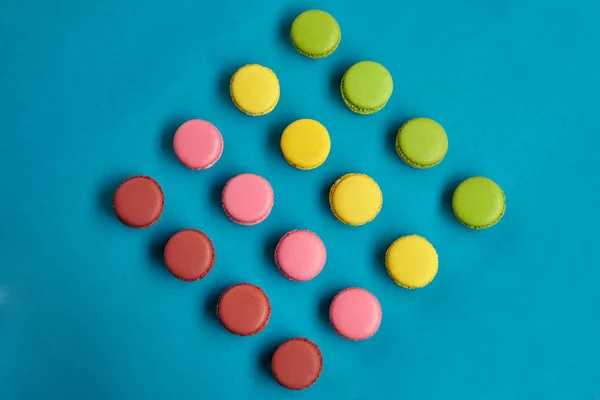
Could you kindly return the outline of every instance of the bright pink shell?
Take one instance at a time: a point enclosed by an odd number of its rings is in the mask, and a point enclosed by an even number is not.
[[[380,325],[382,317],[382,312],[381,307],[376,297],[365,289],[357,288],[348,288],[337,294],[330,305],[330,321],[333,327],[338,334],[348,339],[355,340],[361,340],[369,338],[376,333]]]
[[[311,279],[318,275],[324,267],[326,260],[326,250],[324,245],[320,238],[313,232],[306,230],[293,230],[282,237],[277,246],[275,252],[275,262],[282,273],[291,280],[300,281],[306,281]]]
[[[234,222],[243,225],[254,225],[260,223],[269,215],[274,203],[274,196],[272,188],[268,181],[258,175],[252,174],[241,174],[228,181],[223,190],[222,197],[222,202],[224,210],[228,217]]]
[[[208,121],[194,119],[183,123],[176,131],[173,142],[174,151],[179,160],[186,166],[191,169],[198,170],[207,169],[216,163],[221,156],[223,149],[223,140],[222,136],[216,127]]]

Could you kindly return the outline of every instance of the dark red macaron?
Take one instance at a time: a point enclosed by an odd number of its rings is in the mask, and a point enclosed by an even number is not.
[[[127,226],[140,229],[147,228],[154,224],[160,217],[163,211],[164,203],[164,194],[159,184],[152,178],[148,176],[134,176],[127,179],[119,185],[114,194],[113,199],[113,209],[118,219]]]
[[[271,312],[270,302],[265,292],[257,286],[249,283],[241,283],[230,287],[221,294],[217,304],[217,316],[222,325],[231,333],[241,336],[250,336],[258,333],[264,329],[268,323]]]
[[[185,281],[194,281],[204,278],[211,270],[214,265],[216,258],[214,246],[206,234],[196,229],[184,229],[174,234],[168,241],[164,250],[164,260],[167,267],[174,276]]]
[[[313,342],[305,338],[294,338],[281,343],[273,355],[271,367],[273,375],[280,385],[286,388],[296,390],[301,390],[309,387],[315,383],[321,374],[323,367],[323,359],[322,354],[318,346]]]

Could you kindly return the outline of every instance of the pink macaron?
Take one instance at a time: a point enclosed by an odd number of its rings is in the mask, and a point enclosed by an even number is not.
[[[363,340],[369,338],[375,334],[379,328],[382,318],[382,310],[379,302],[376,297],[365,289],[357,288],[348,288],[338,293],[331,302],[330,309],[330,322],[337,333],[341,336],[351,340]]]
[[[306,230],[294,230],[285,234],[278,243],[275,250],[275,263],[282,274],[290,280],[302,282],[312,279],[320,273],[326,262],[326,249],[321,239],[313,232]]]
[[[197,119],[193,119],[182,124],[177,130],[174,137],[173,142],[174,151],[179,160],[187,167],[194,170],[201,170],[209,168],[217,162],[222,154],[224,145],[222,135],[214,125],[207,121]]]
[[[223,208],[227,216],[234,222],[241,225],[255,225],[265,220],[270,213],[274,203],[274,195],[273,190],[268,181],[260,176],[246,173],[238,175],[230,179],[226,184],[222,193],[222,202]]]

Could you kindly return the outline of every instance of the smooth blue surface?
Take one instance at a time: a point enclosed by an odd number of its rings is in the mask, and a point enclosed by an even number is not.
[[[2,186],[0,222],[0,399],[100,399],[600,399],[600,279],[598,235],[598,167],[600,91],[600,4],[596,1],[521,0],[291,1],[114,0],[104,1],[4,1],[0,18],[0,170]],[[273,303],[270,325],[256,337],[242,338],[226,333],[214,316],[215,300],[224,287],[245,280],[262,286]],[[473,175],[489,176],[504,189],[508,200],[506,216],[497,226],[482,232],[465,229],[452,216],[448,201],[458,181]],[[427,288],[408,292],[392,283],[384,269],[384,251],[395,238],[408,233],[422,234],[434,244],[440,256],[439,274]],[[327,321],[327,307],[335,292],[349,286],[362,286],[379,296],[384,316],[380,331],[368,341],[352,342],[336,336]],[[356,229],[337,222],[328,208],[327,191],[336,178],[347,172],[366,172],[379,182],[384,194],[383,210],[373,222]],[[339,95],[339,80],[345,68],[365,58],[383,63],[394,76],[395,91],[387,107],[373,116],[358,116],[346,109]],[[132,174],[151,174],[166,191],[165,213],[156,225],[142,232],[122,226],[111,213],[111,196],[118,182]],[[325,359],[324,372],[315,386],[301,393],[279,388],[269,373],[270,354],[279,342],[293,336],[307,336],[320,345]],[[259,226],[243,227],[230,223],[220,208],[220,192],[227,178],[245,171],[262,174],[273,184],[276,200],[272,215]],[[186,284],[171,277],[161,263],[162,246],[172,232],[187,226],[202,229],[215,241],[218,263],[203,281]],[[406,119],[419,116],[434,118],[446,127],[451,147],[444,162],[430,170],[415,170],[404,165],[393,149],[396,131]],[[281,276],[273,264],[273,249],[280,236],[295,227],[316,231],[327,245],[328,261],[323,273],[309,283],[294,283]],[[228,95],[230,75],[244,63],[262,63],[277,72],[282,88],[281,102],[271,114],[253,119],[236,110]],[[223,133],[226,148],[220,161],[208,171],[187,171],[173,156],[170,143],[176,126],[190,117],[211,120]],[[286,124],[305,117],[317,119],[329,129],[333,147],[326,164],[313,171],[297,171],[285,163],[277,143]],[[342,42],[333,56],[312,61],[296,53],[287,38],[292,17],[309,8],[324,8],[337,18],[342,28]]]

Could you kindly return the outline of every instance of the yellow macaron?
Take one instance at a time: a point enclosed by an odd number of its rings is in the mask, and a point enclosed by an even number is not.
[[[370,177],[364,174],[352,173],[343,176],[336,181],[331,188],[329,198],[331,210],[336,217],[342,222],[349,225],[356,226],[362,225],[374,219],[381,209],[383,200],[382,193],[377,183]]]
[[[423,237],[416,235],[408,235],[400,238],[393,242],[386,252],[385,264],[389,275],[398,285],[409,289],[422,288],[431,282],[434,278],[438,270],[438,256],[433,246]]]
[[[270,112],[274,109],[278,102],[280,94],[280,88],[278,78],[272,70],[266,67],[256,64],[249,64],[240,68],[233,76],[230,83],[230,92],[233,102],[238,109],[247,114],[253,116],[258,116],[266,114]]]
[[[299,169],[306,170],[314,169],[324,163],[328,156],[331,146],[330,138],[327,130],[320,122],[310,119],[300,119],[287,126],[282,135],[280,143],[282,152],[287,162],[291,165]]]

